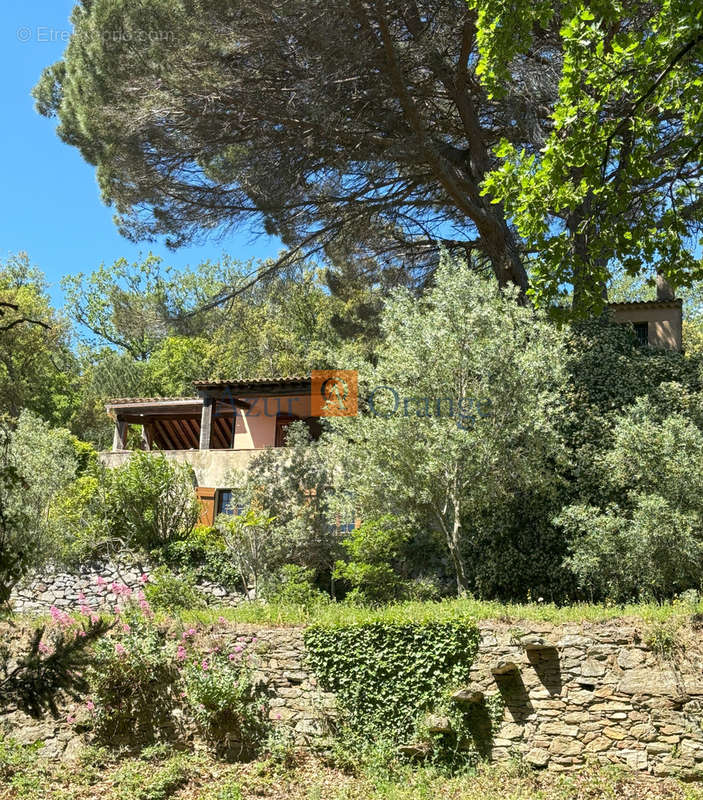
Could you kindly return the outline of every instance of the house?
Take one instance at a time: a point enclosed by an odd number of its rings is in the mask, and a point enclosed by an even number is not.
[[[673,292],[666,282],[658,275],[657,282],[657,296],[655,300],[649,301],[614,303],[608,304],[608,308],[617,323],[631,323],[640,345],[661,349],[681,351],[682,345],[682,300],[674,298]]]
[[[112,451],[100,453],[100,462],[109,467],[116,467],[126,462],[130,456],[129,442],[134,442],[142,450],[158,449],[168,459],[191,466],[195,477],[196,491],[203,506],[202,522],[210,525],[216,515],[231,510],[232,490],[227,484],[227,475],[234,469],[245,469],[254,454],[266,448],[285,446],[286,428],[295,420],[305,420],[314,436],[320,434],[319,420],[311,415],[311,377],[294,376],[263,380],[201,381],[193,383],[198,396],[173,398],[125,398],[112,400],[105,406],[115,425]]]

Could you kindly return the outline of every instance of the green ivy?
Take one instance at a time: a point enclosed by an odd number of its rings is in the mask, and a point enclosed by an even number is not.
[[[323,689],[335,693],[343,724],[356,736],[366,739],[391,739],[398,744],[412,740],[419,716],[445,703],[450,690],[467,683],[471,666],[478,650],[479,634],[475,621],[465,616],[446,621],[419,623],[407,622],[372,622],[353,625],[324,626],[312,625],[304,633],[308,662]]]

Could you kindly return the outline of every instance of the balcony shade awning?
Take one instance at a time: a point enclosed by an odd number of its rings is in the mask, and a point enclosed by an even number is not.
[[[202,397],[194,398],[124,398],[111,400],[106,405],[107,413],[115,422],[142,425],[151,447],[166,450],[179,450],[198,449],[200,439],[202,404]],[[232,447],[235,408],[232,404],[222,403],[218,409],[218,414],[213,418],[211,436],[211,447],[215,449],[226,449]]]

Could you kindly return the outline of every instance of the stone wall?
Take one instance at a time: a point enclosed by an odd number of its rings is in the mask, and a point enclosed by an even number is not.
[[[492,759],[521,758],[535,768],[565,771],[578,769],[588,759],[620,764],[656,775],[673,775],[690,780],[703,779],[703,638],[696,628],[683,628],[680,633],[682,646],[666,661],[647,648],[645,624],[634,620],[619,620],[608,623],[588,624],[480,623],[481,644],[471,672],[471,681],[464,694],[477,703],[499,693],[504,706],[503,719],[492,739]],[[219,626],[198,633],[201,645],[230,648],[243,641],[255,655],[256,669],[268,688],[271,722],[291,729],[300,747],[319,748],[328,745],[330,725],[335,716],[333,696],[321,692],[305,661],[302,628],[263,630],[245,626]],[[34,723],[16,714],[3,717],[5,726],[18,732],[24,741],[42,738],[49,754],[74,753],[79,744],[66,721]]]
[[[80,568],[77,572],[46,571],[31,577],[13,590],[10,600],[14,613],[45,614],[53,606],[62,610],[77,610],[79,604],[84,603],[95,610],[114,607],[117,597],[112,590],[112,584],[125,585],[134,591],[143,588],[142,575],[148,574],[151,568],[147,564],[143,570],[134,566],[116,563],[98,563]],[[208,581],[201,581],[197,587],[207,600],[224,605],[235,605],[243,599],[243,594],[229,591],[223,587]],[[78,599],[81,594],[85,599]]]

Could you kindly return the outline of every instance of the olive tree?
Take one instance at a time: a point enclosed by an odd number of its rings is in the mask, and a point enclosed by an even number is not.
[[[399,290],[386,307],[382,319],[385,344],[376,364],[359,364],[360,412],[357,417],[334,417],[328,443],[341,461],[336,480],[353,494],[363,517],[392,513],[416,523],[429,520],[443,532],[460,594],[470,589],[470,578],[464,553],[470,542],[480,536],[487,519],[521,495],[554,493],[562,451],[556,425],[565,378],[563,334],[543,315],[519,304],[516,290],[499,290],[495,284],[477,276],[465,265],[445,257],[435,276],[434,286],[421,299]]]

